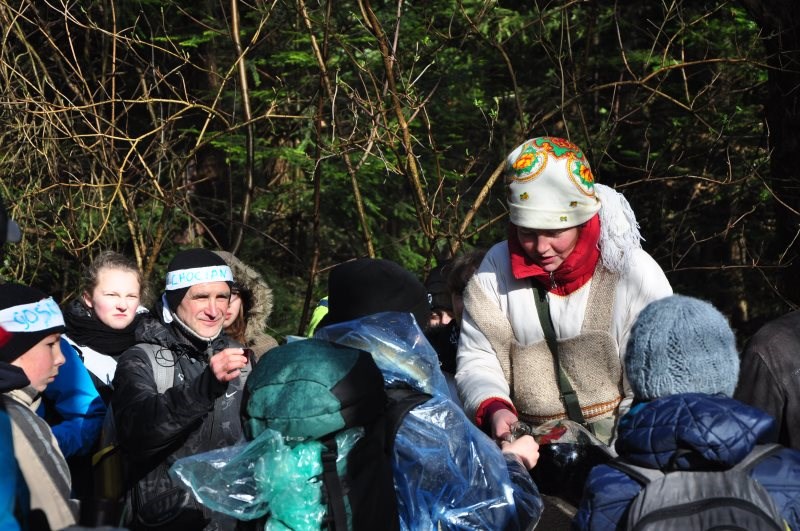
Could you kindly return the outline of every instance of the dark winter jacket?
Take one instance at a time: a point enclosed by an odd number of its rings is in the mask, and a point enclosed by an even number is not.
[[[778,443],[800,450],[800,311],[795,311],[778,318],[762,327],[751,339],[742,355],[739,384],[734,395],[736,399],[759,408],[776,418],[778,432]]]
[[[441,370],[446,374],[454,375],[456,371],[456,357],[460,332],[460,328],[456,320],[451,320],[448,324],[438,326],[425,330],[425,336],[431,344],[436,352],[439,359]]]
[[[637,405],[621,419],[616,447],[618,454],[639,466],[665,470],[678,451],[691,450],[686,456],[675,459],[675,467],[680,470],[728,469],[743,459],[757,443],[771,442],[774,438],[774,420],[759,410],[727,397],[702,394],[680,394]],[[632,500],[643,487],[621,471],[606,465],[600,465],[592,470],[585,486],[583,499],[573,524],[573,530],[621,530],[625,528],[625,513]],[[791,529],[800,529],[800,452],[790,449],[783,449],[760,462],[751,470],[751,476],[759,481],[772,496],[779,510]]]
[[[137,329],[138,344],[127,351],[120,357],[113,382],[114,390],[112,403],[119,442],[130,467],[129,478],[136,484],[127,497],[135,518],[128,526],[137,530],[137,519],[158,521],[170,529],[209,529],[222,529],[213,523],[222,519],[216,514],[209,525],[210,512],[199,507],[168,475],[168,469],[178,458],[229,446],[243,440],[240,419],[240,410],[245,374],[227,384],[216,381],[207,361],[213,353],[236,344],[223,335],[210,342],[199,344],[196,338],[190,339],[177,322],[166,324],[154,317],[147,317]],[[156,360],[164,359],[164,351],[171,351],[176,361],[173,387],[159,395],[148,351],[155,355]],[[175,515],[174,506],[184,507]],[[163,315],[159,307],[154,315]]]

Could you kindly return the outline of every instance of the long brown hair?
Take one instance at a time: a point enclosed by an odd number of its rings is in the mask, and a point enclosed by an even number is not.
[[[243,345],[247,346],[246,331],[247,329],[249,313],[253,305],[253,294],[251,290],[234,281],[231,291],[231,295],[236,295],[241,299],[241,303],[239,313],[231,324],[225,328],[225,334],[239,342]]]

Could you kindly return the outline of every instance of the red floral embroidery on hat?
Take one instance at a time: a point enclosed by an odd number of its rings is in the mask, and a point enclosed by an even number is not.
[[[594,181],[593,173],[592,172],[588,165],[581,163],[579,173],[580,171],[580,177],[582,182],[593,185]]]
[[[533,140],[534,145],[551,153],[558,158],[568,157],[571,158],[576,158],[585,162],[585,158],[584,154],[580,148],[574,144],[564,139],[556,137],[541,137]]]

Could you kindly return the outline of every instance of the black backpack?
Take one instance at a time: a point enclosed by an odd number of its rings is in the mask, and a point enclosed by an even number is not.
[[[749,475],[749,471],[763,459],[781,449],[781,445],[758,445],[739,463],[730,469],[722,471],[691,471],[679,470],[666,472],[634,465],[618,457],[608,464],[624,472],[644,486],[633,500],[628,510],[626,530],[659,530],[691,531],[714,530],[766,530],[785,531],[787,527],[771,496],[761,484]]]
[[[316,339],[291,342],[271,351],[260,360],[248,379],[245,430],[249,438],[255,438],[267,428],[280,432],[288,446],[314,440],[323,444],[321,484],[325,515],[321,528],[338,531],[351,530],[399,530],[399,521],[392,469],[392,442],[405,414],[412,408],[428,399],[430,395],[409,389],[385,390],[383,376],[368,352]],[[337,436],[363,429],[363,434],[344,456],[338,456]],[[338,457],[344,458],[337,467]]]

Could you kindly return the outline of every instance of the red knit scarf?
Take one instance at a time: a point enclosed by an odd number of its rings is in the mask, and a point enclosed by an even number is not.
[[[517,227],[510,223],[508,241],[512,273],[516,279],[533,278],[554,294],[565,296],[577,290],[589,281],[594,271],[600,256],[598,245],[600,234],[600,224],[598,215],[595,215],[579,229],[578,240],[575,247],[560,266],[553,272],[553,276],[538,265],[524,252],[517,236]]]

